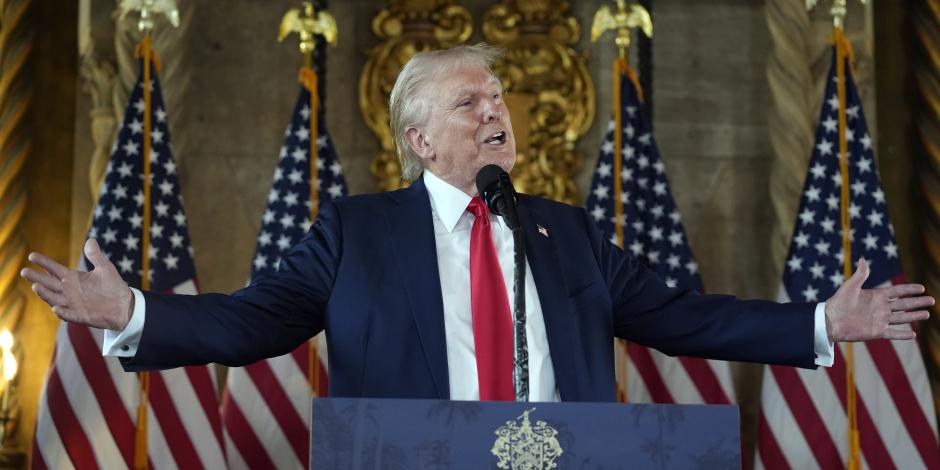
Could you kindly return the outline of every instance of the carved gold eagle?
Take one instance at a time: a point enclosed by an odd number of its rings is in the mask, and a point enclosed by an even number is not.
[[[328,13],[324,11],[314,12],[313,7],[311,2],[304,2],[302,8],[293,8],[287,11],[283,17],[279,28],[278,37],[278,41],[281,41],[292,32],[297,32],[300,36],[302,44],[312,40],[313,35],[321,35],[330,44],[335,45],[337,41],[337,28],[335,19]]]
[[[608,30],[618,30],[618,37],[623,35],[628,34],[630,28],[640,28],[646,36],[651,37],[653,32],[653,27],[652,20],[647,10],[640,5],[631,5],[628,11],[625,0],[617,0],[617,11],[613,13],[608,5],[604,5],[595,13],[592,24],[591,31],[591,40],[595,42]]]

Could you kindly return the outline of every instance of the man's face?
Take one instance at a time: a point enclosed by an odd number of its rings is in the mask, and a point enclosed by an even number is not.
[[[425,152],[418,154],[424,159],[426,167],[439,177],[470,194],[476,194],[475,179],[478,170],[489,164],[496,164],[508,172],[512,169],[516,156],[515,142],[508,109],[503,100],[503,91],[499,81],[480,66],[463,66],[434,83],[428,95],[430,113],[422,131],[426,140]]]

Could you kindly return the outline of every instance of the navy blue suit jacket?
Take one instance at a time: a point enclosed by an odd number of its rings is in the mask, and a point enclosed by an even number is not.
[[[349,197],[324,206],[308,235],[282,259],[278,273],[258,280],[231,295],[172,296],[146,292],[146,322],[136,355],[123,361],[126,370],[135,371],[215,362],[235,367],[288,352],[322,329],[328,331],[330,395],[352,397],[449,398],[449,388],[442,297],[429,195],[420,178],[410,188],[384,193]],[[564,401],[615,401],[615,384],[612,339],[616,336],[671,354],[815,367],[813,305],[751,301],[668,288],[656,275],[602,237],[584,210],[537,197],[518,196],[519,215],[525,231],[527,254],[540,300],[558,390]],[[547,228],[548,236],[538,233],[537,225]]]

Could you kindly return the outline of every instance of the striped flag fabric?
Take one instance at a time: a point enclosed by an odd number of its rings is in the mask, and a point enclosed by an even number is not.
[[[290,354],[265,360],[229,371],[222,411],[228,459],[231,469],[267,468],[290,469],[308,469],[311,394],[327,395],[326,350],[323,333],[310,340],[314,345],[303,344]],[[310,130],[311,102],[310,91],[303,86],[285,134],[262,222],[252,266],[252,280],[271,273],[277,269],[281,256],[302,238],[311,226],[311,145],[315,145],[316,155],[318,201],[328,201],[347,195],[347,188],[340,164],[320,112],[314,143]],[[320,361],[318,390],[313,391],[308,376],[311,356]],[[309,353],[312,346],[318,354]]]
[[[194,295],[198,289],[176,167],[171,152],[169,131],[159,82],[155,72],[152,80],[144,85],[140,76],[131,95],[117,139],[114,143],[88,237],[97,239],[104,253],[115,265],[127,283],[139,288],[142,275],[141,244],[143,228],[150,231],[150,290]],[[135,432],[140,385],[137,374],[124,373],[117,358],[102,356],[102,331],[64,322],[58,328],[53,361],[41,395],[33,450],[32,467],[40,469],[120,469],[133,467]],[[215,372],[213,366],[199,366],[151,373],[150,380],[147,438],[150,467],[156,469],[194,468],[225,468]],[[145,101],[143,91],[145,85],[151,90],[151,143],[150,158],[152,170],[151,227],[143,227],[143,145]],[[83,259],[81,268],[90,267],[89,261]]]
[[[636,85],[626,74],[621,74],[620,85],[622,128],[616,129],[615,121],[611,120],[602,146],[586,206],[589,213],[600,229],[616,244],[615,223],[623,226],[623,248],[661,276],[669,286],[702,290],[698,269],[687,241],[680,214],[671,195],[664,165],[660,158],[646,111]],[[614,340],[618,396],[621,401],[695,404],[699,403],[722,404],[733,403],[735,396],[728,363],[688,357],[672,357],[645,347]],[[614,174],[615,132],[621,132],[621,174]],[[621,178],[622,193],[615,194],[614,178]],[[619,198],[623,208],[622,215],[615,214],[615,198]]]
[[[921,353],[916,341],[880,341],[854,344],[856,402],[861,460],[863,468],[882,469],[940,468],[935,411]],[[779,366],[765,367],[755,467],[761,469],[844,469],[849,455],[844,351],[842,346],[836,348],[834,366],[813,371]],[[839,162],[839,97],[837,91],[836,54],[834,50],[813,150],[780,291],[780,301],[818,302],[828,299],[844,281],[840,217],[842,182]],[[856,265],[859,258],[865,258],[872,268],[866,289],[904,281],[897,246],[880,184],[872,143],[848,61],[845,66],[845,135],[848,145],[848,161],[850,193],[851,255]]]

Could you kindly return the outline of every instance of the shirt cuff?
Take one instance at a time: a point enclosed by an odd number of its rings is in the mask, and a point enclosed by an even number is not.
[[[104,335],[102,348],[104,356],[127,357],[135,357],[144,326],[145,308],[145,304],[144,297],[141,291],[134,288],[130,288],[134,296],[134,308],[130,319],[124,330],[120,331],[110,330],[104,330]]]
[[[828,332],[826,328],[825,315],[825,302],[817,303],[814,316],[814,338],[815,364],[819,366],[830,367],[834,364],[834,344],[828,340]]]

